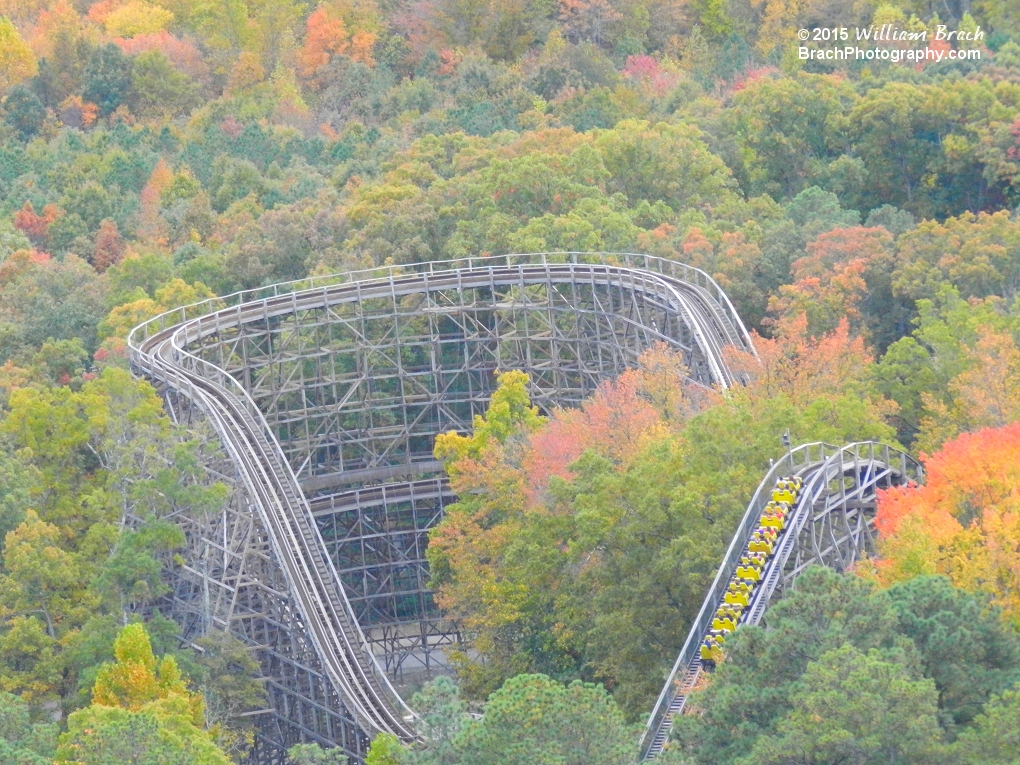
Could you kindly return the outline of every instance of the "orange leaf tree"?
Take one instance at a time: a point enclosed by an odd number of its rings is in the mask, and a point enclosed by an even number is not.
[[[895,487],[880,494],[876,521],[880,535],[878,576],[884,583],[894,583],[922,574],[943,574],[964,590],[986,593],[1013,623],[1020,628],[1020,424],[1014,423],[1003,427],[986,429],[962,435],[944,445],[940,451],[924,458],[927,480],[924,486]]]
[[[623,707],[636,713],[654,699],[661,656],[677,651],[751,493],[780,449],[779,435],[788,427],[796,440],[839,441],[891,436],[867,390],[868,357],[859,338],[850,338],[846,326],[821,338],[808,337],[801,321],[801,330],[773,341],[760,341],[763,364],[752,357],[736,359],[748,384],[715,392],[689,384],[681,357],[663,346],[642,353],[636,368],[601,386],[576,409],[553,411],[544,423],[529,404],[526,376],[518,372],[503,375],[486,418],[478,418],[472,437],[449,433],[437,439],[436,456],[445,461],[458,499],[431,533],[427,556],[438,603],[461,627],[479,661],[465,653],[454,656],[465,693],[482,698],[513,674],[540,672],[605,681]]]
[[[812,332],[820,333],[834,329],[843,318],[848,318],[855,329],[868,325],[867,318],[878,319],[885,318],[890,306],[893,236],[883,227],[834,228],[807,244],[807,254],[792,264],[794,283],[780,287],[779,294],[771,298],[769,308],[782,321],[805,312]]]

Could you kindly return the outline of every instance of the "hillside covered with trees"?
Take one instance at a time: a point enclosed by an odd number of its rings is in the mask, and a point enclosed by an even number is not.
[[[794,763],[906,763],[1015,764],[1020,745],[1020,8],[1014,0],[501,0],[0,0],[0,761],[16,763],[190,765],[244,760],[264,696],[257,667],[237,641],[211,635],[200,651],[180,649],[173,621],[152,610],[184,539],[169,515],[219,507],[228,490],[201,469],[210,437],[172,425],[152,387],[128,374],[125,335],[143,319],[207,297],[319,274],[488,254],[542,251],[639,251],[699,266],[721,283],[754,336],[760,359],[732,355],[747,384],[712,394],[686,385],[682,361],[659,347],[577,409],[540,414],[529,405],[525,376],[506,369],[488,415],[472,433],[440,437],[435,449],[462,498],[433,532],[428,555],[437,599],[469,637],[468,650],[453,655],[457,676],[424,686],[417,700],[429,745],[407,749],[380,737],[369,756],[373,763],[632,763],[637,733],[749,499],[789,428],[793,442],[881,440],[923,456],[928,483],[891,491],[879,500],[880,559],[844,577],[817,571],[761,628],[742,630],[664,756],[675,763]],[[975,59],[932,62],[801,60],[797,29],[886,25],[925,33],[943,25],[982,37],[927,45],[975,49]],[[292,754],[299,765],[334,762],[331,753],[304,746]]]

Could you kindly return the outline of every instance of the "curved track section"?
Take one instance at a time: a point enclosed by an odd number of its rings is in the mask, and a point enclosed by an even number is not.
[[[779,460],[761,482],[739,527],[645,727],[641,748],[642,760],[654,759],[667,743],[674,717],[684,713],[686,701],[704,668],[698,651],[712,630],[713,620],[740,562],[771,498],[773,488],[783,476],[798,476],[803,482],[784,528],[740,618],[739,624],[760,624],[769,603],[794,586],[796,578],[808,565],[818,564],[845,571],[865,554],[874,554],[873,520],[877,490],[924,479],[920,464],[898,449],[870,441],[840,447],[817,443],[800,446]]]
[[[467,429],[489,401],[496,369],[518,368],[531,374],[535,401],[544,408],[579,402],[605,380],[632,366],[640,352],[661,340],[682,352],[694,383],[725,387],[734,382],[722,350],[730,344],[753,354],[751,341],[726,296],[706,274],[678,263],[634,255],[555,254],[478,259],[311,280],[230,296],[169,312],[134,329],[129,340],[132,366],[161,386],[176,417],[208,421],[229,458],[223,472],[236,486],[234,506],[219,517],[184,519],[191,557],[174,589],[174,615],[184,614],[186,638],[213,627],[231,630],[259,652],[273,701],[260,728],[276,753],[255,756],[261,762],[277,761],[283,748],[302,739],[338,744],[354,757],[364,755],[365,735],[385,730],[409,741],[413,717],[383,669],[421,658],[425,667],[453,630],[442,625],[425,591],[424,536],[441,514],[445,490],[431,452],[436,433]]]

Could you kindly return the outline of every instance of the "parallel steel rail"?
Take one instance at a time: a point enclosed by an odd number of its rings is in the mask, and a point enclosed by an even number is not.
[[[780,459],[765,476],[749,504],[694,623],[646,723],[641,745],[641,760],[649,760],[661,753],[668,740],[674,718],[685,711],[687,700],[702,674],[699,650],[752,532],[755,528],[777,479],[786,475],[800,475],[804,482],[786,531],[768,563],[739,624],[759,624],[773,598],[795,585],[796,577],[810,565],[828,565],[844,572],[865,554],[874,553],[872,530],[874,500],[878,489],[924,479],[920,464],[899,449],[875,442],[863,442],[840,447],[819,443],[801,445]]]
[[[754,354],[752,342],[727,297],[708,275],[682,264],[639,255],[561,253],[469,259],[311,279],[206,301],[164,313],[134,329],[128,339],[132,368],[190,400],[211,422],[234,465],[280,565],[304,627],[329,681],[363,732],[391,732],[406,741],[414,740],[414,714],[395,690],[372,653],[315,524],[312,509],[265,416],[237,376],[238,370],[222,368],[191,351],[204,339],[242,326],[330,306],[445,289],[499,288],[557,283],[579,283],[629,289],[678,316],[690,332],[707,366],[707,382],[723,388],[735,382],[722,351],[728,344]],[[647,336],[656,337],[656,327],[641,327]],[[422,471],[436,468],[431,462]]]

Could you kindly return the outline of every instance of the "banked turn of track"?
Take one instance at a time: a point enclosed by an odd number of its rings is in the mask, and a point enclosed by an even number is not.
[[[791,450],[771,467],[752,498],[659,697],[646,724],[641,744],[641,758],[646,761],[660,754],[668,740],[674,717],[685,712],[688,697],[704,670],[698,650],[712,627],[713,619],[770,498],[779,478],[796,475],[804,481],[787,523],[739,621],[739,626],[760,624],[770,603],[794,585],[797,577],[808,565],[825,565],[845,572],[864,555],[874,554],[873,522],[877,492],[888,487],[924,480],[921,465],[901,450],[875,442],[864,442],[838,447],[822,443],[805,444]]]
[[[704,383],[725,387],[733,382],[722,353],[727,344],[754,351],[746,332],[722,290],[704,273],[680,264],[640,256],[555,254],[472,259],[404,268],[379,269],[362,274],[313,279],[216,299],[168,312],[135,328],[128,339],[132,368],[191,401],[211,422],[238,473],[269,538],[307,632],[327,676],[360,728],[368,734],[387,731],[406,741],[414,740],[413,713],[393,688],[369,649],[333,564],[326,553],[306,497],[275,436],[244,386],[233,375],[188,350],[195,342],[228,328],[325,305],[446,288],[544,285],[553,281],[626,284],[680,316],[691,333],[706,367]]]
[[[478,258],[307,280],[238,294],[171,311],[135,328],[128,341],[132,368],[189,401],[209,419],[230,458],[264,530],[322,671],[359,727],[369,736],[382,730],[413,741],[415,715],[392,686],[368,644],[316,526],[308,500],[276,436],[235,370],[226,370],[192,352],[202,339],[233,327],[329,305],[387,295],[393,299],[430,290],[550,284],[554,281],[622,285],[641,292],[642,298],[679,317],[697,354],[697,382],[724,388],[736,382],[726,363],[725,346],[755,353],[748,335],[724,292],[703,272],[669,261],[634,255],[557,254]],[[793,450],[775,465],[755,495],[647,725],[641,752],[646,759],[661,751],[673,715],[680,713],[698,673],[697,649],[776,476],[795,473],[804,477],[804,497],[792,522],[795,533],[786,533],[745,620],[758,622],[770,600],[791,585],[799,571],[812,562],[844,568],[870,547],[871,513],[876,488],[921,478],[918,466],[904,454],[872,443],[840,448],[815,443]],[[642,327],[646,338],[670,340],[658,326]]]

